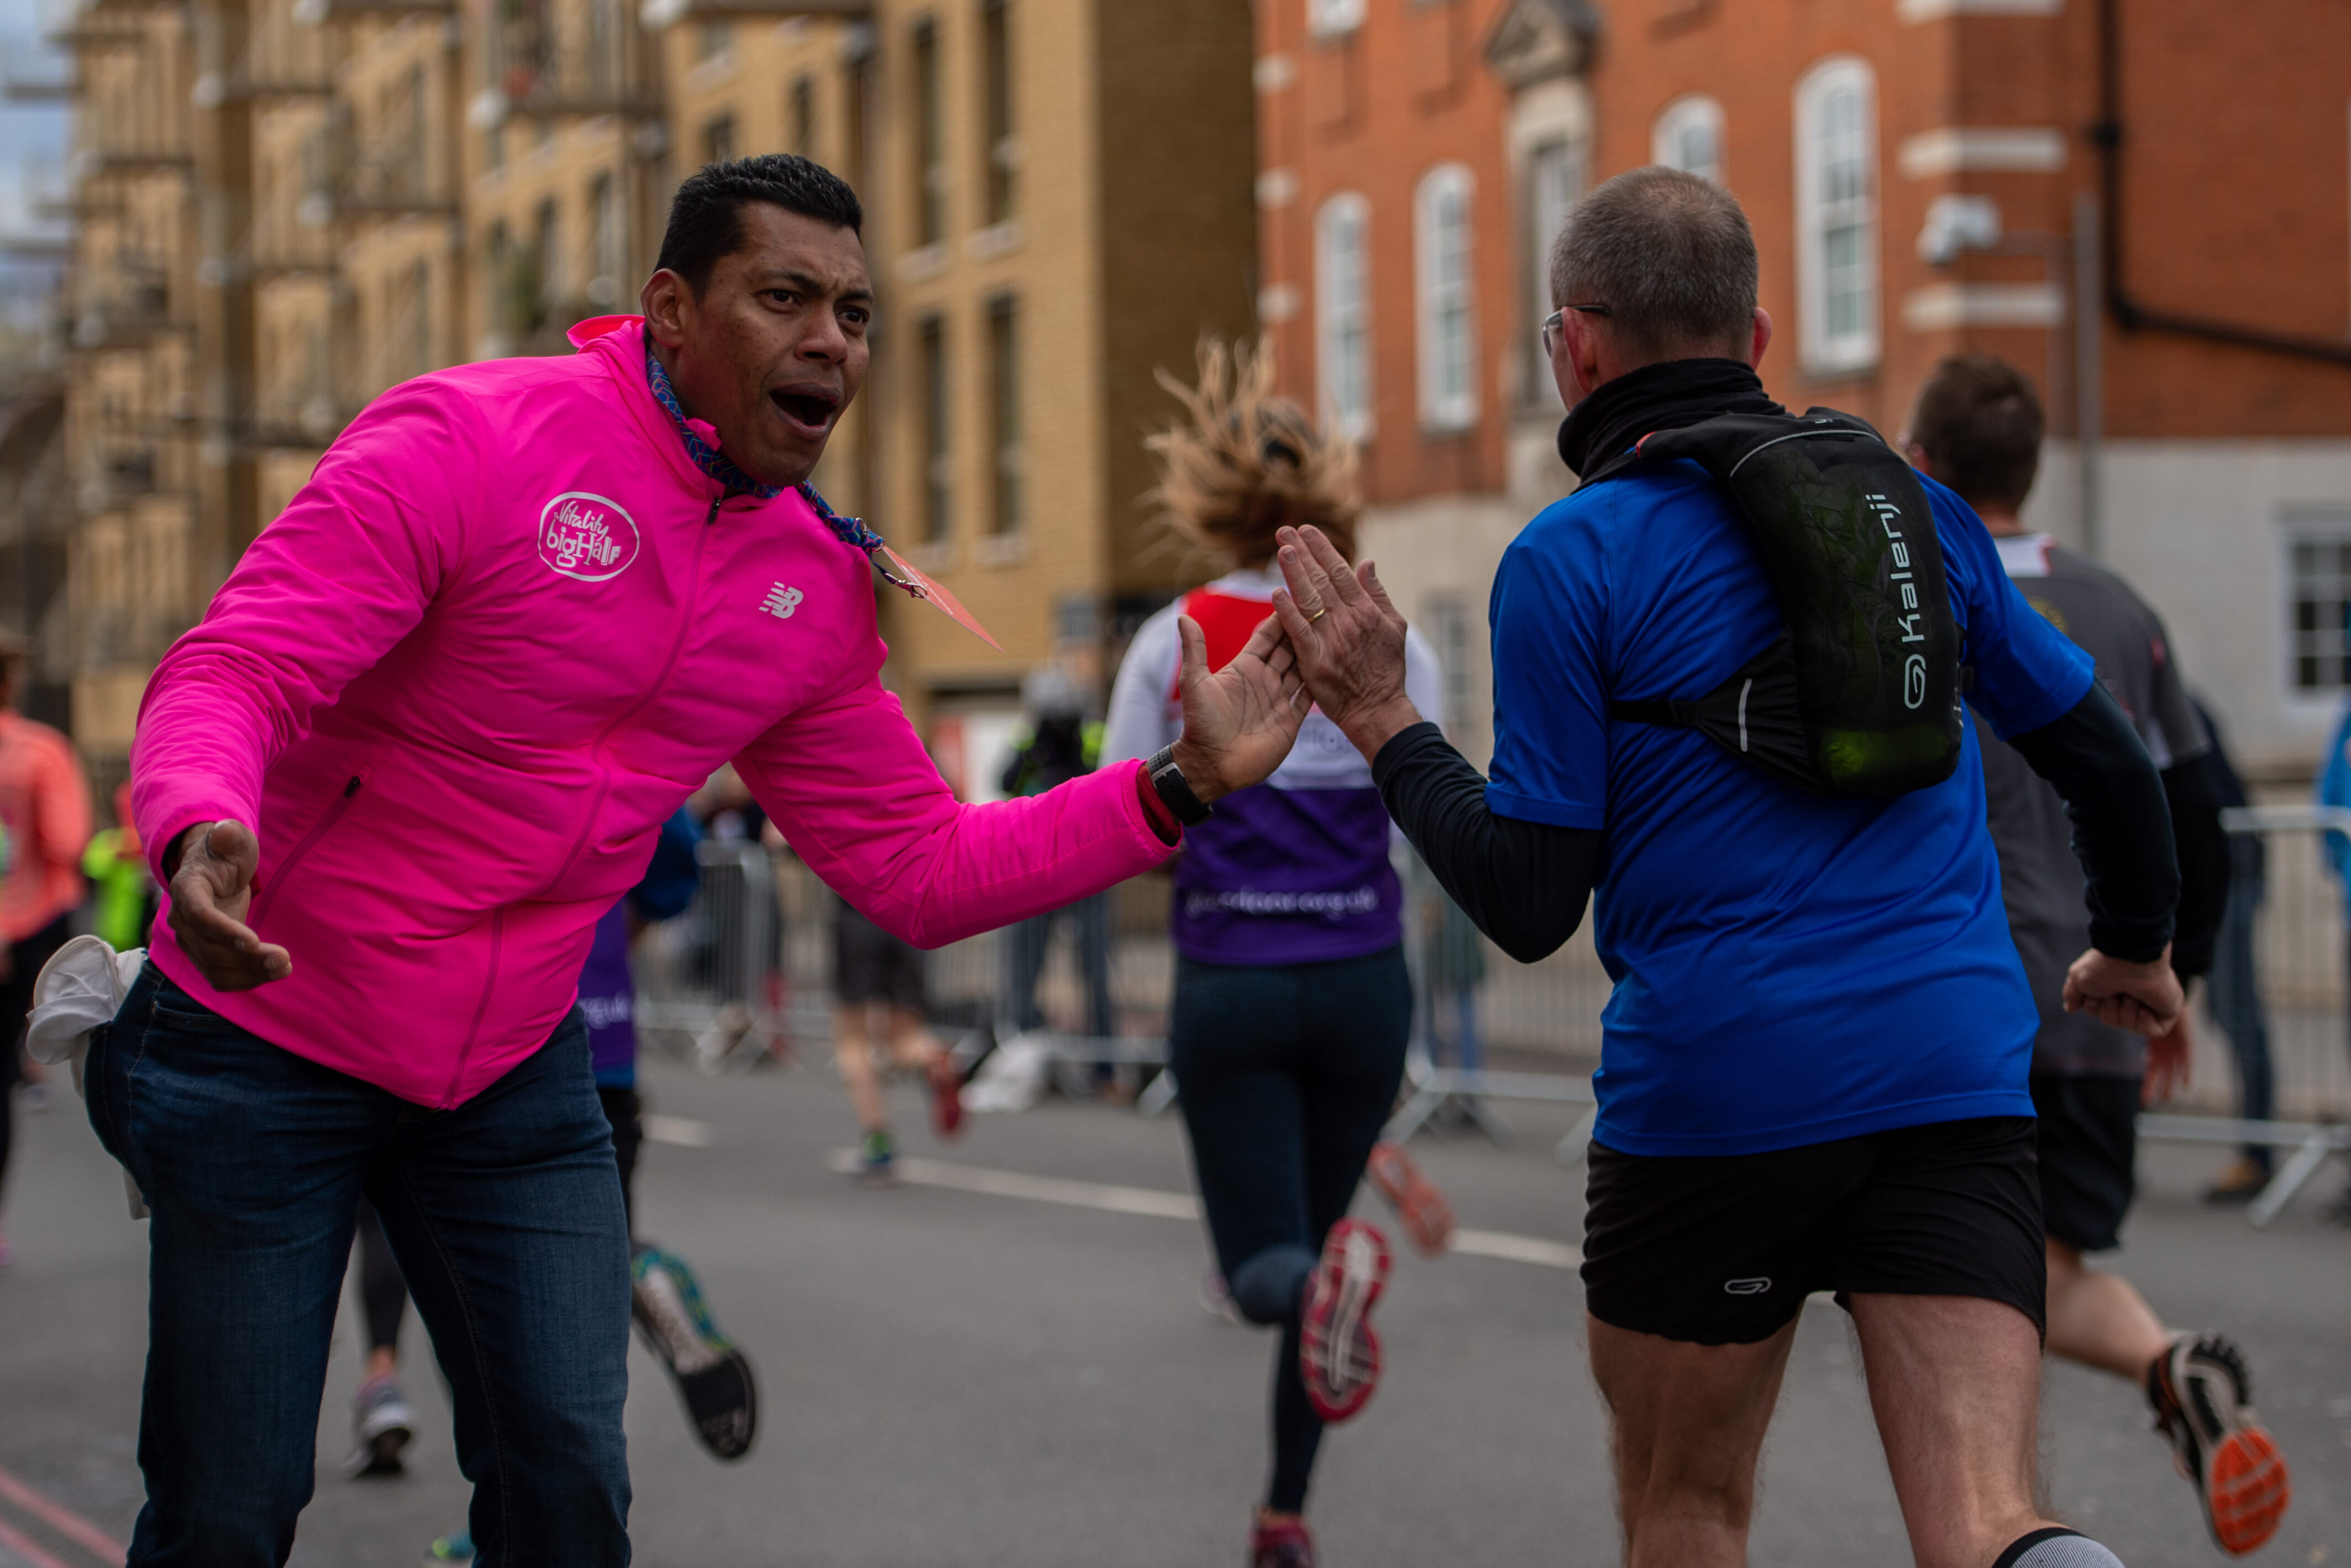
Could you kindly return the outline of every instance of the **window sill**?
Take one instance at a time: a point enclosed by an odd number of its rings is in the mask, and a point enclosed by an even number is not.
[[[951,257],[945,243],[935,243],[901,255],[897,264],[897,271],[902,280],[909,282],[927,281],[945,274]]]
[[[977,565],[985,568],[1005,568],[1025,561],[1029,554],[1029,540],[1025,530],[1016,529],[1006,533],[988,535],[976,541],[974,553]]]
[[[1025,241],[1025,232],[1019,219],[1010,219],[973,232],[967,239],[965,247],[967,256],[975,260],[989,260],[1005,256],[1019,248]]]

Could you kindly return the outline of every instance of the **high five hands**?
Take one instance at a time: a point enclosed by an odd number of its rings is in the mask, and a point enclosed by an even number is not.
[[[1269,616],[1232,661],[1212,674],[1207,668],[1205,635],[1196,622],[1180,616],[1182,731],[1175,745],[1176,760],[1192,791],[1205,804],[1233,790],[1264,780],[1287,756],[1311,703],[1302,690],[1294,653],[1280,633],[1275,617]]]
[[[1398,732],[1422,720],[1405,692],[1405,620],[1388,599],[1371,562],[1353,569],[1320,529],[1280,529],[1278,559],[1288,589],[1274,595],[1275,612],[1313,703],[1337,725],[1368,761]]]

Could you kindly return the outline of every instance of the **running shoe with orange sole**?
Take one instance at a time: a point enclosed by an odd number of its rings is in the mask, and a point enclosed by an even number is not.
[[[1324,1423],[1342,1423],[1359,1412],[1374,1394],[1381,1367],[1380,1342],[1370,1322],[1370,1312],[1383,1291],[1390,1268],[1390,1251],[1384,1237],[1373,1226],[1349,1218],[1340,1220],[1330,1231],[1319,1260],[1307,1282],[1301,1309],[1301,1375],[1311,1403]]]
[[[1312,1537],[1301,1519],[1291,1517],[1270,1519],[1260,1516],[1253,1525],[1249,1552],[1249,1568],[1316,1568]]]
[[[2210,1532],[2221,1551],[2241,1556],[2260,1548],[2277,1532],[2291,1501],[2288,1467],[2252,1408],[2249,1374],[2241,1349],[2222,1336],[2181,1334],[2148,1369],[2147,1390],[2159,1429],[2171,1440],[2179,1469],[2195,1484]]]
[[[1374,1146],[1366,1169],[1376,1190],[1394,1210],[1409,1240],[1422,1256],[1434,1258],[1447,1249],[1455,1229],[1455,1218],[1447,1201],[1400,1145],[1383,1141]]]

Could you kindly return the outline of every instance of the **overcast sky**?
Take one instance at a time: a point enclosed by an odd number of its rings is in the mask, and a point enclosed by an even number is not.
[[[35,219],[29,208],[34,202],[64,196],[69,120],[65,104],[57,101],[13,102],[0,97],[0,239],[62,231],[57,223]],[[10,80],[63,78],[71,63],[41,37],[65,12],[60,0],[0,0],[0,75]],[[0,256],[0,309],[13,316],[27,308],[38,311],[44,267],[29,272],[23,264]]]

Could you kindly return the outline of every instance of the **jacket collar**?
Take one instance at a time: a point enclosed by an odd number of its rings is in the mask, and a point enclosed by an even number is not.
[[[596,358],[631,416],[681,486],[699,499],[728,498],[724,486],[699,468],[689,455],[668,412],[656,400],[644,371],[645,355],[643,317],[616,315],[586,319],[570,329],[567,336],[575,348]]]

